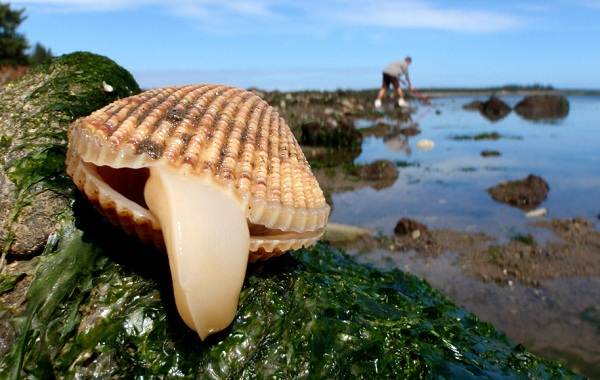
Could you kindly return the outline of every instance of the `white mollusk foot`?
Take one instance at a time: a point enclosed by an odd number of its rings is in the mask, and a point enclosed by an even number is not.
[[[207,179],[157,168],[150,168],[150,176],[145,187],[144,196],[149,209],[160,222],[168,254],[177,308],[184,322],[204,339],[210,334],[226,328],[234,319],[247,265],[250,240],[247,222],[242,208],[233,195],[219,188]]]

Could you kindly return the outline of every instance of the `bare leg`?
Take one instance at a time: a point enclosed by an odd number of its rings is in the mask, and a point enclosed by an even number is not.
[[[395,89],[399,99],[404,99],[404,94],[400,85],[394,85]]]
[[[376,108],[378,109],[382,107],[382,100],[384,97],[387,89],[384,83],[382,86],[379,91],[378,95],[374,103],[375,107]]]
[[[398,105],[401,107],[407,107],[408,105],[406,101],[404,99],[404,94],[398,80],[395,80],[393,84],[394,84],[394,89],[396,93],[398,96]]]

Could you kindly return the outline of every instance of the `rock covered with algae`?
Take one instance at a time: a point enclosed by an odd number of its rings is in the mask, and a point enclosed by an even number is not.
[[[85,92],[65,104],[59,95],[46,95],[46,103],[21,103],[22,110],[11,110],[13,116],[1,115],[2,121],[33,108],[64,104],[56,110],[58,118],[47,120],[55,129],[41,128],[27,135],[29,127],[15,122],[11,136],[29,135],[30,153],[20,156],[12,150],[2,150],[4,162],[26,162],[27,171],[18,178],[28,183],[39,177],[39,189],[52,189],[60,193],[64,202],[60,214],[49,215],[58,227],[37,259],[12,262],[11,267],[33,262],[34,274],[0,276],[0,378],[122,378],[145,377],[188,378],[411,378],[415,377],[478,378],[536,378],[577,377],[556,363],[540,359],[508,341],[505,336],[463,309],[457,307],[418,277],[398,271],[385,272],[358,264],[341,252],[322,244],[249,267],[237,316],[229,329],[203,342],[179,320],[171,294],[167,260],[164,255],[126,236],[100,218],[63,178],[64,131],[70,115],[80,116],[83,104],[93,103],[95,91]],[[115,66],[108,65],[96,73],[117,91],[126,90],[109,77]],[[103,57],[78,53],[75,57],[84,61],[105,62]],[[68,78],[78,78],[75,72],[64,77],[66,87],[79,88],[77,82],[70,84]],[[42,87],[53,79],[40,76],[36,85]],[[55,162],[34,153],[51,151]],[[35,210],[39,198],[33,197],[28,200]],[[22,302],[15,303],[17,288],[22,294]],[[53,182],[47,179],[49,166],[52,170]],[[30,75],[23,83],[34,83]]]
[[[77,52],[60,57],[31,71],[20,79],[7,85],[0,92],[0,225],[0,244],[4,253],[31,254],[41,249],[56,226],[57,215],[61,213],[69,201],[71,187],[66,185],[68,180],[64,173],[64,159],[67,127],[76,118],[87,115],[93,111],[119,98],[141,91],[131,74],[108,58],[89,53]],[[109,92],[104,84],[110,84]]]

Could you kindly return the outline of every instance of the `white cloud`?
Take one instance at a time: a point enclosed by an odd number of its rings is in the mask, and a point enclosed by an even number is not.
[[[331,14],[335,18],[345,22],[356,24],[395,28],[419,28],[474,32],[483,32],[509,30],[518,26],[522,23],[517,16],[497,12],[455,8],[446,8],[434,6],[430,2],[414,0],[404,1],[380,0],[371,2],[353,1],[349,7],[340,7],[340,10]]]
[[[232,16],[250,18],[276,18],[300,24],[294,17],[305,17],[307,22],[324,21],[328,25],[358,25],[388,28],[415,28],[475,32],[489,32],[510,30],[520,26],[523,22],[518,16],[508,13],[467,8],[438,6],[429,0],[377,0],[373,1],[355,0],[344,1],[340,0],[304,1],[284,0],[171,0],[167,2],[158,0],[17,0],[12,3],[27,6],[38,6],[57,11],[76,12],[110,11],[155,6],[181,16],[199,18],[215,22]],[[287,14],[281,11],[282,7],[293,8],[303,16]]]

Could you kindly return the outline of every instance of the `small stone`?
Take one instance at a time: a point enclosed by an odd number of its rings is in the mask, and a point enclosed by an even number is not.
[[[417,239],[421,236],[421,232],[418,230],[414,230],[413,232],[412,230],[411,236],[413,239]]]
[[[415,220],[407,218],[401,218],[397,223],[394,229],[395,234],[400,235],[406,235],[410,234],[414,237],[415,232],[419,232],[417,238],[427,231],[427,227],[423,224]]]
[[[514,206],[526,211],[535,209],[546,199],[549,191],[549,187],[546,181],[542,178],[538,176],[530,174],[529,176],[523,179],[519,180],[504,182],[488,189],[488,191],[494,200]]]

